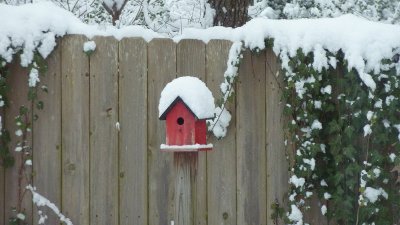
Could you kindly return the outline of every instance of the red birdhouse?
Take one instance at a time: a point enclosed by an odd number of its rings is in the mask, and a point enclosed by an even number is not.
[[[202,81],[194,77],[180,77],[167,84],[161,94],[159,109],[159,120],[166,120],[166,144],[162,144],[160,147],[162,151],[182,152],[187,151],[204,151],[212,149],[212,144],[207,144],[206,136],[207,134],[207,129],[206,120],[214,117],[214,100],[211,93]]]

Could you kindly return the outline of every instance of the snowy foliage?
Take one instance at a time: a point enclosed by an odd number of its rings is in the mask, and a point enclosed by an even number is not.
[[[298,18],[312,18],[333,17],[337,17],[345,14],[350,13],[375,21],[381,21],[394,24],[400,23],[400,2],[391,0],[382,0],[378,1],[370,0],[294,0],[290,1],[282,0],[256,0],[253,5],[249,9],[249,15],[253,18],[259,17],[278,18],[287,18],[291,19]]]
[[[104,0],[104,3],[109,9],[122,10],[118,20],[116,22],[116,27],[123,27],[133,25],[139,25],[157,32],[169,35],[174,35],[179,34],[179,31],[187,27],[206,28],[211,26],[213,21],[214,11],[205,0],[127,0],[124,6],[124,0]],[[52,0],[53,3],[66,10],[71,12],[82,21],[89,24],[97,24],[105,26],[112,25],[112,17],[103,5],[103,0],[92,0],[88,1],[80,0]],[[24,4],[29,2],[17,0],[5,0],[6,4],[15,5]],[[47,0],[33,0],[33,2],[42,2]]]

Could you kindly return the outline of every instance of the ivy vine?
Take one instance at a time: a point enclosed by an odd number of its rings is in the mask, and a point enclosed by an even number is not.
[[[400,178],[400,102],[400,76],[399,49],[393,49],[393,59],[382,59],[378,72],[371,74],[373,85],[366,85],[364,80],[359,77],[366,75],[349,66],[342,51],[333,53],[326,50],[322,60],[328,61],[328,66],[319,66],[316,57],[312,52],[305,53],[300,48],[293,57],[281,50],[280,58],[289,64],[282,63],[285,85],[282,99],[286,104],[284,111],[289,120],[286,128],[288,136],[285,142],[291,170],[288,211],[276,201],[271,207],[272,211],[271,218],[278,224],[278,218],[283,218],[286,224],[307,225],[303,213],[314,207],[318,207],[321,214],[326,216],[328,220],[343,224],[377,224],[388,225],[400,223],[400,194],[399,190]],[[232,92],[244,47],[248,47],[243,42],[233,44],[231,49],[224,81],[220,86],[224,96],[220,105],[224,107]],[[315,194],[322,204],[321,206],[311,205],[309,199]],[[265,39],[265,48],[273,48],[274,44],[273,39]],[[262,48],[250,49],[257,54]]]
[[[392,169],[399,165],[400,144],[399,140],[400,108],[400,97],[398,61],[390,59],[382,60],[381,72],[372,76],[376,85],[376,89],[372,90],[364,84],[356,70],[349,67],[341,50],[336,54],[326,51],[326,57],[331,60],[329,68],[323,68],[319,71],[313,66],[314,58],[312,53],[304,54],[300,48],[295,56],[290,58],[289,69],[286,69],[284,99],[286,103],[285,112],[291,119],[287,125],[291,135],[290,139],[295,145],[294,154],[295,162],[292,166],[291,188],[289,197],[290,211],[287,215],[293,224],[301,224],[305,221],[298,214],[298,210],[303,212],[311,207],[307,200],[313,195],[317,195],[323,204],[321,208],[321,213],[326,215],[328,219],[343,224],[395,224],[399,222],[400,193],[396,181],[396,174],[392,173]]]
[[[39,76],[43,75],[47,70],[47,65],[45,59],[35,50],[32,60],[28,65],[26,70],[29,71],[26,77],[27,79],[28,93],[27,98],[30,106],[21,105],[17,115],[15,115],[14,120],[16,126],[16,130],[10,131],[5,127],[1,126],[0,143],[0,158],[1,166],[7,169],[11,167],[16,166],[18,177],[17,204],[13,207],[11,216],[9,219],[9,225],[15,225],[26,224],[25,217],[25,209],[21,206],[28,191],[23,184],[32,184],[33,173],[28,168],[32,166],[32,146],[29,145],[28,138],[32,130],[32,125],[34,121],[38,119],[38,115],[34,114],[31,106],[35,107],[40,110],[44,108],[44,103],[38,99],[38,92],[39,90],[47,92],[47,86],[43,84],[40,88],[36,84],[40,81]],[[25,74],[10,74],[10,64],[4,59],[0,58],[0,105],[3,115],[10,105],[8,97],[11,93],[7,80],[12,78],[10,76],[21,76]],[[15,141],[15,145],[11,145],[11,138]],[[16,56],[22,53],[16,49],[16,50]],[[12,152],[16,152],[18,154],[12,154]],[[15,160],[16,156],[20,160]],[[1,125],[5,122],[1,121]]]

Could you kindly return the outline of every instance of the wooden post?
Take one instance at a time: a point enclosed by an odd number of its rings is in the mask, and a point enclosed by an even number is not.
[[[194,225],[194,201],[196,194],[196,183],[198,156],[198,152],[174,152],[175,176],[175,217],[174,219],[175,225]]]

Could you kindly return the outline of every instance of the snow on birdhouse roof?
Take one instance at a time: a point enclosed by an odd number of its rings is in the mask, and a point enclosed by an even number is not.
[[[161,94],[159,105],[159,115],[160,119],[165,119],[165,115],[169,110],[176,102],[177,99],[181,99],[186,105],[193,114],[199,119],[206,119],[214,117],[214,108],[215,110],[214,100],[213,96],[211,92],[206,86],[204,82],[199,79],[195,77],[187,76],[183,76],[175,79],[166,85]]]

